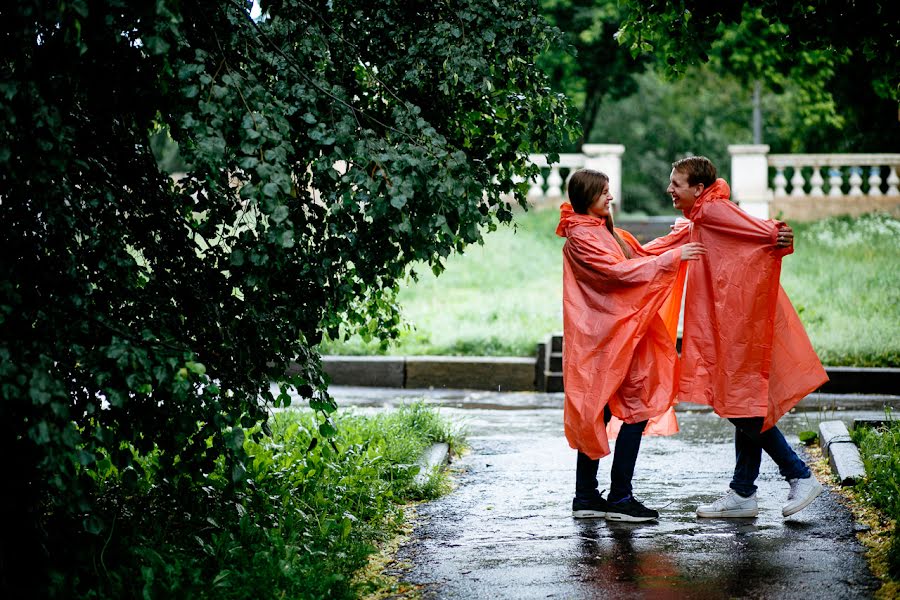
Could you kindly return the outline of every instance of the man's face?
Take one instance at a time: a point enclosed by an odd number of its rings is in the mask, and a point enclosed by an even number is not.
[[[705,186],[703,184],[689,185],[687,174],[673,169],[670,176],[670,183],[666,191],[672,198],[674,208],[688,214],[696,201],[702,193]]]

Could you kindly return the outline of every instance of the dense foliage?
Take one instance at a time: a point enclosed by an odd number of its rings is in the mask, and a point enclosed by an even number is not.
[[[714,45],[734,26],[748,19],[754,22],[750,27],[752,36],[742,48],[749,51],[754,46],[762,46],[760,54],[747,53],[750,76],[779,71],[787,77],[796,66],[804,67],[805,53],[831,52],[852,55],[857,67],[869,75],[869,84],[884,98],[900,99],[900,74],[896,68],[900,55],[900,33],[891,24],[897,21],[896,3],[885,0],[866,0],[851,2],[840,0],[814,0],[800,3],[771,0],[711,3],[700,0],[686,0],[679,2],[661,2],[654,0],[627,0],[622,3],[624,24],[618,35],[620,42],[635,54],[653,51],[664,57],[667,67],[675,73],[710,59]]]
[[[633,56],[616,41],[615,34],[622,24],[621,11],[616,0],[541,0],[541,12],[547,20],[558,27],[565,36],[566,46],[549,49],[541,55],[538,63],[549,74],[554,86],[564,92],[580,108],[581,136],[573,148],[578,151],[582,143],[590,142],[601,105],[631,94],[636,90],[634,75],[641,72],[649,62],[645,55]]]
[[[753,89],[759,88],[762,140],[774,152],[850,153],[893,152],[900,133],[896,101],[878,94],[879,62],[841,39],[812,38],[800,43],[792,32],[794,4],[773,15],[769,1],[695,7],[694,3],[618,2],[614,0],[542,0],[542,13],[562,29],[570,51],[545,52],[538,63],[550,73],[555,87],[570,96],[581,111],[583,136],[570,150],[578,152],[582,142],[623,144],[623,207],[629,211],[670,214],[664,190],[672,161],[691,152],[710,156],[727,173],[729,144],[752,143]],[[869,14],[855,6],[820,1],[815,7],[815,19],[828,22],[822,32],[838,28],[847,11],[872,24],[892,22],[883,2]],[[874,31],[865,30],[863,34],[883,41],[895,35],[887,26]]]
[[[396,288],[411,262],[420,261],[439,271],[446,256],[481,238],[482,229],[510,219],[510,202],[524,202],[527,153],[558,149],[572,129],[563,97],[550,93],[544,75],[533,66],[538,52],[555,42],[556,33],[539,17],[535,1],[464,0],[450,5],[385,1],[373,7],[340,0],[274,0],[262,3],[268,18],[253,22],[247,1],[75,1],[51,4],[33,0],[5,4],[0,11],[4,53],[0,65],[0,215],[0,441],[4,457],[15,457],[4,478],[3,510],[9,524],[2,547],[3,586],[14,586],[14,575],[54,565],[72,553],[64,537],[80,529],[106,540],[114,528],[110,513],[97,509],[98,476],[114,470],[132,490],[147,476],[142,458],[153,454],[163,497],[184,498],[201,489],[205,477],[223,467],[230,486],[238,488],[249,478],[244,433],[266,416],[266,408],[287,404],[292,386],[321,414],[320,435],[334,433],[326,414],[333,410],[315,348],[323,332],[356,331],[388,337],[397,333]],[[175,181],[158,167],[159,135],[171,136],[188,171]],[[270,392],[269,380],[283,381],[280,392]],[[290,363],[297,365],[295,378],[283,378]]]

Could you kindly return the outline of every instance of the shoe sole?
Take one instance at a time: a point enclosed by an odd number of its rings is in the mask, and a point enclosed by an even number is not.
[[[696,513],[697,517],[704,518],[743,518],[758,517],[758,509],[743,509],[737,510],[724,511],[718,512],[711,512],[697,511]]]
[[[584,509],[586,510],[573,510],[572,513],[573,517],[578,519],[589,518],[606,518],[607,514],[606,512]]]
[[[799,512],[808,506],[822,493],[823,489],[820,483],[818,487],[815,491],[815,493],[809,496],[799,505],[795,508],[788,511],[783,509],[783,517],[787,517]]]
[[[643,522],[655,520],[659,518],[651,516],[642,517],[620,513],[607,512],[606,516],[606,520],[610,521],[625,522]]]

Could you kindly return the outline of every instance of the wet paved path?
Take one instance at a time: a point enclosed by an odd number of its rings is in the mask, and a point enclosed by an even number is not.
[[[603,520],[574,520],[569,513],[574,483],[575,454],[564,441],[558,401],[536,394],[482,394],[467,397],[439,392],[426,397],[426,401],[449,406],[441,411],[468,426],[471,452],[456,462],[458,488],[448,496],[420,507],[414,539],[402,549],[398,560],[414,565],[402,578],[423,586],[425,598],[868,598],[878,586],[868,569],[851,516],[828,489],[810,507],[786,520],[780,514],[788,489],[771,460],[764,456],[759,485],[760,515],[754,519],[709,520],[694,517],[695,506],[725,491],[733,465],[732,426],[709,412],[679,412],[682,433],[670,438],[644,438],[635,476],[635,495],[649,506],[660,509],[660,522],[648,524],[607,523]],[[849,424],[854,416],[880,416],[879,411],[830,413],[820,411],[787,415],[779,425],[795,446],[797,431],[817,428],[818,421],[840,418]],[[336,393],[341,404],[387,405],[417,397],[413,392]],[[608,484],[610,458],[602,460],[599,477],[601,488]]]

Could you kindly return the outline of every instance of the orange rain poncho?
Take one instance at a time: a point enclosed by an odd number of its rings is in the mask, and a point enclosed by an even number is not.
[[[687,215],[690,225],[681,221],[672,234],[645,244],[645,252],[662,255],[687,242],[701,242],[709,255],[682,269],[688,269],[678,400],[709,405],[722,417],[764,417],[763,431],[770,428],[805,396],[826,382],[828,378],[789,299],[779,284],[782,257],[794,251],[775,247],[779,222],[751,217],[730,201],[730,190],[724,179],[720,179],[706,189]],[[673,311],[679,302],[676,297],[668,305]]]
[[[569,445],[596,460],[610,453],[606,428],[603,419],[604,407],[609,404],[612,414],[628,424],[650,419],[645,433],[670,434],[678,431],[672,408],[677,378],[677,358],[674,342],[674,323],[667,325],[660,316],[660,309],[672,295],[681,263],[680,249],[660,252],[658,256],[649,256],[631,236],[619,229],[620,234],[632,248],[636,258],[628,259],[601,219],[575,213],[569,203],[563,203],[557,234],[567,239],[563,249],[563,314],[564,326],[563,373],[565,392],[564,426]]]

